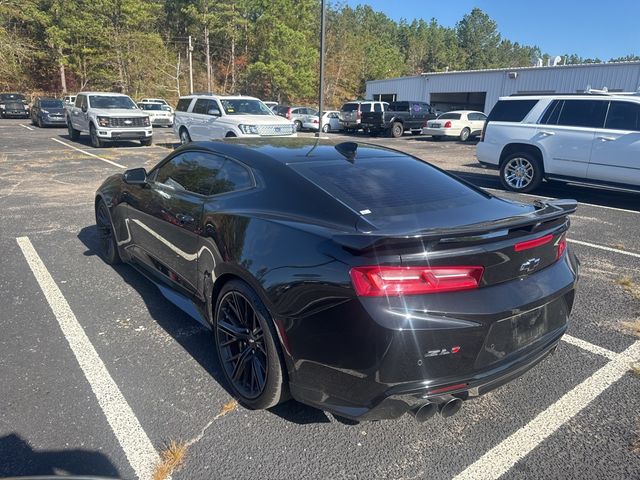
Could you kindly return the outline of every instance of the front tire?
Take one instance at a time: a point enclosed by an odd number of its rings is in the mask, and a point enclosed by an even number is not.
[[[80,131],[73,128],[70,119],[67,120],[68,134],[70,139],[74,141],[78,140],[78,139],[80,135]]]
[[[294,120],[294,128],[296,132],[302,131],[302,123],[300,121],[296,120],[295,122]]]
[[[539,187],[543,179],[544,174],[542,164],[537,157],[528,152],[526,153],[515,153],[510,155],[505,159],[500,168],[500,181],[504,188],[511,191],[524,193],[532,191]]]
[[[110,265],[113,265],[121,263],[121,258],[118,249],[113,224],[106,205],[103,200],[99,200],[95,210],[96,224],[98,231],[100,245],[100,249],[99,253],[105,262]]]
[[[153,142],[153,137],[147,137],[140,140],[141,146],[151,146]]]
[[[96,148],[100,148],[103,146],[103,142],[101,140],[98,136],[96,129],[92,123],[90,126],[90,138],[92,147]]]
[[[257,294],[245,283],[239,280],[232,280],[224,285],[217,299],[214,320],[214,332],[216,348],[222,371],[234,395],[242,406],[251,409],[266,409],[276,405],[288,397],[288,383],[271,316]]]
[[[330,125],[328,124],[324,124],[322,128],[322,132],[327,133],[330,131]]]
[[[38,117],[37,124],[39,128],[44,128],[44,126],[41,118]]]

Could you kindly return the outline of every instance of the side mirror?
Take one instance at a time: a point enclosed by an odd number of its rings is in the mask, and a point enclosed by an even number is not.
[[[208,110],[207,114],[213,116],[221,116],[221,114],[220,110],[216,109],[212,109]]]
[[[81,108],[82,112],[86,113],[88,109],[87,105],[85,104],[84,106],[83,104]]]
[[[147,171],[143,168],[134,168],[125,171],[123,175],[123,179],[125,183],[132,185],[140,185],[142,186],[147,184]]]

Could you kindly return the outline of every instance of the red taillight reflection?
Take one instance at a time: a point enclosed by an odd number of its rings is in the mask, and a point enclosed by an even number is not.
[[[288,109],[286,113],[286,118],[290,120],[291,118],[291,108],[288,108]]]
[[[557,244],[557,251],[556,260],[559,260],[562,256],[565,250],[567,245],[566,237],[563,233],[563,235],[560,239]]]
[[[391,296],[425,294],[465,290],[478,288],[484,269],[480,266],[406,267],[394,267],[364,266],[351,269],[350,274],[354,288],[358,296]]]
[[[517,243],[514,248],[517,253],[518,252],[538,247],[546,244],[552,241],[553,237],[552,233],[536,239]]]
[[[431,390],[428,391],[428,394],[433,394],[442,393],[455,390],[466,388],[468,384],[464,383],[460,383],[462,384],[457,384],[439,388]]]
[[[452,123],[451,121],[447,121],[444,125],[444,128],[450,128],[452,127]]]

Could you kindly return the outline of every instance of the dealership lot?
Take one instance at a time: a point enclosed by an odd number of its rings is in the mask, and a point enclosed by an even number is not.
[[[571,246],[582,260],[581,281],[568,335],[557,353],[521,378],[465,406],[457,416],[419,424],[407,415],[398,421],[354,424],[292,401],[261,413],[237,408],[222,384],[210,333],[163,298],[153,285],[128,266],[109,267],[96,255],[97,239],[93,215],[93,193],[106,176],[137,166],[152,167],[176,141],[170,129],[154,129],[155,145],[143,148],[132,142],[97,150],[90,147],[87,137],[71,143],[64,129],[37,129],[20,120],[0,120],[0,244],[2,248],[2,326],[0,368],[0,476],[63,472],[131,478],[150,475],[163,448],[172,441],[188,442],[184,465],[172,478],[497,478],[503,474],[510,478],[633,478],[640,469],[640,457],[631,447],[640,430],[640,380],[628,372],[631,362],[640,361],[640,342],[621,326],[640,317],[640,235],[638,197],[559,184],[543,186],[541,196],[577,198],[581,203],[572,219]],[[474,143],[435,142],[426,137],[370,138],[359,134],[356,138],[397,148],[416,155],[483,188],[500,189],[497,173],[480,168],[474,159]],[[627,276],[631,281],[627,291],[618,282]],[[519,197],[497,190],[491,191],[508,198]],[[520,200],[532,201],[536,196],[519,196]]]

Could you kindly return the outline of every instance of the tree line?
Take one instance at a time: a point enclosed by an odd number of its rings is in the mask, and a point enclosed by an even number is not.
[[[189,40],[191,36],[194,90],[254,95],[269,101],[315,103],[318,82],[320,1],[316,0],[0,0],[0,89],[57,93],[85,90],[106,90],[127,93],[134,97],[157,96],[174,99],[189,92]],[[329,5],[326,20],[325,95],[327,104],[335,106],[343,101],[363,96],[367,80],[438,71],[528,66],[538,58],[545,60],[550,56],[536,46],[522,45],[501,36],[495,21],[478,8],[471,10],[453,27],[445,27],[435,20],[396,21],[366,5],[351,7],[340,3]],[[599,62],[599,59],[583,59],[576,55],[564,55],[566,63]],[[640,59],[633,55],[616,60]]]

